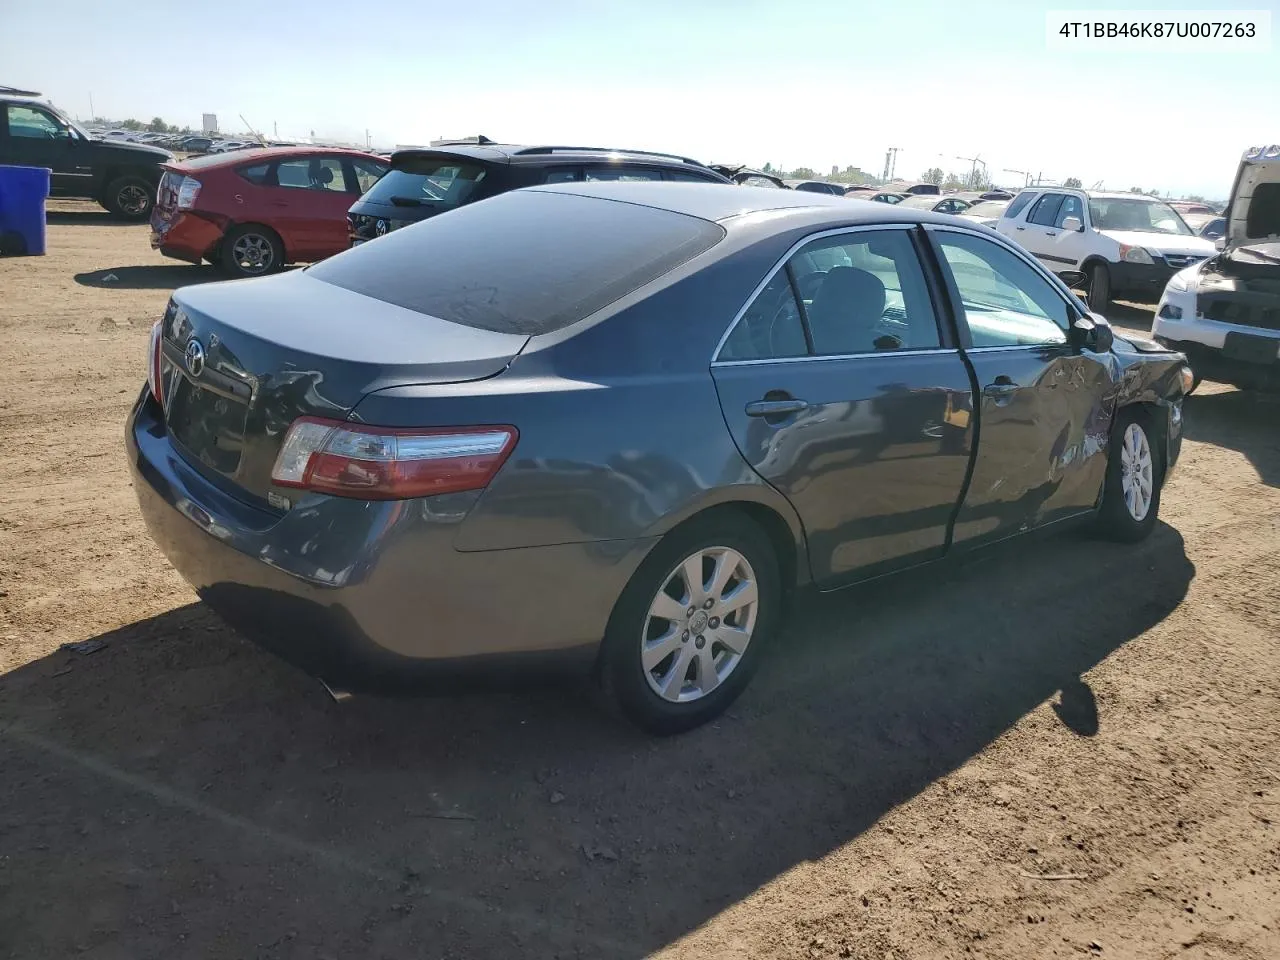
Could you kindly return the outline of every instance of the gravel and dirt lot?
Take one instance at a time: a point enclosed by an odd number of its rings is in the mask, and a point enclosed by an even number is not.
[[[1131,548],[1064,534],[958,568],[927,571],[829,597],[801,599],[769,662],[728,718],[687,736],[654,741],[603,717],[575,684],[446,699],[358,699],[334,705],[316,683],[239,638],[203,608],[147,538],[136,510],[121,447],[124,417],[144,377],[148,330],[174,286],[216,278],[209,270],[167,262],[148,248],[146,227],[114,225],[91,204],[53,204],[48,257],[0,261],[0,958],[284,958],[761,957],[1274,960],[1280,948],[1280,404],[1207,383],[1187,404],[1188,441],[1151,540]],[[1120,307],[1116,321],[1144,328],[1148,314]]]

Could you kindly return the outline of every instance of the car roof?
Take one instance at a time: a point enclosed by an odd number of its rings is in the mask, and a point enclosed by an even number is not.
[[[208,155],[203,157],[180,161],[174,161],[170,166],[196,165],[204,169],[216,168],[221,165],[238,165],[242,163],[268,161],[298,155],[312,155],[321,154],[366,156],[378,159],[375,155],[353,148],[296,146],[298,147],[262,147]],[[206,136],[193,139],[211,139]]]
[[[1084,191],[1089,198],[1102,199],[1122,199],[1139,200],[1147,202],[1166,202],[1163,198],[1147,195],[1134,193],[1122,192]]]
[[[394,151],[393,155],[443,155],[465,157],[488,162],[515,164],[544,164],[549,161],[566,162],[607,157],[666,166],[692,166],[702,169],[709,169],[706,165],[693,159],[677,155],[636,149],[585,146],[510,144],[488,142],[478,143],[473,140],[437,142],[428,147],[410,147]]]
[[[777,217],[793,215],[820,226],[827,220],[831,226],[905,222],[956,223],[955,218],[914,207],[901,211],[897,205],[852,202],[842,196],[820,193],[785,191],[770,188],[742,186],[729,189],[714,183],[614,182],[558,183],[526,188],[532,191],[575,195],[635,204],[720,223],[755,214],[771,214]]]

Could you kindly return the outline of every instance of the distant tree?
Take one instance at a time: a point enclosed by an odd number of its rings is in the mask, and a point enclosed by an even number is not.
[[[1149,196],[1158,197],[1160,196],[1160,191],[1157,189],[1153,189],[1146,192]]]
[[[771,162],[765,162],[761,170],[766,173],[774,173],[773,168]]]
[[[1063,185],[1064,187],[1069,188],[1079,189],[1082,187],[1082,183],[1080,179],[1073,177],[1069,177],[1064,180]]]
[[[133,118],[129,118],[122,122],[121,127],[124,129],[132,131],[139,131],[144,129],[144,125],[139,121]]]
[[[1132,186],[1128,192],[1136,194],[1146,194],[1143,188],[1136,186]]]
[[[812,179],[816,177],[816,173],[813,169],[806,167],[798,167],[790,173],[790,178],[795,179]]]
[[[1195,194],[1191,194],[1186,197],[1187,200],[1200,203],[1205,203],[1205,198],[1201,195]]]
[[[946,191],[953,191],[960,190],[965,188],[965,180],[961,178],[954,173],[948,173],[941,185],[941,188]]]
[[[162,118],[158,117],[154,117],[151,122],[147,125],[146,129],[152,132],[159,132],[161,133],[168,132],[168,126]]]
[[[941,168],[937,167],[931,167],[922,174],[921,180],[925,182],[937,185],[941,185],[944,179],[945,175]]]

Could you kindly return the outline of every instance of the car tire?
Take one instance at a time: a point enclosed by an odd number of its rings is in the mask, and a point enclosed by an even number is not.
[[[1112,295],[1112,291],[1109,270],[1105,264],[1095,263],[1088,268],[1086,275],[1087,279],[1086,298],[1090,309],[1095,312],[1102,313],[1109,307]]]
[[[1102,502],[1097,522],[1098,533],[1105,538],[1123,542],[1137,542],[1149,536],[1157,522],[1163,482],[1163,459],[1160,452],[1159,433],[1154,429],[1150,415],[1141,408],[1122,408],[1117,415],[1112,432]]]
[[[155,185],[138,176],[122,176],[110,182],[107,186],[104,194],[103,203],[107,210],[118,218],[134,222],[146,221],[150,216],[154,204],[156,189]]]
[[[777,557],[770,539],[759,526],[746,517],[726,511],[697,520],[672,532],[651,551],[624,589],[611,616],[601,650],[598,677],[608,702],[629,721],[655,735],[669,735],[694,729],[721,714],[745,689],[780,622],[783,594]],[[696,564],[703,581],[691,590],[685,570]],[[754,600],[731,609],[725,607],[750,595],[754,585]],[[669,611],[676,619],[660,616]]]
[[[284,267],[284,249],[278,234],[270,228],[259,224],[242,224],[228,231],[220,242],[219,253],[222,270],[233,278],[246,278],[267,275],[278,271]]]

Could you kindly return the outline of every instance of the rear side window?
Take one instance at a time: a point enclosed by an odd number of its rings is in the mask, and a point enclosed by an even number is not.
[[[241,168],[237,171],[241,177],[253,184],[260,185],[264,185],[268,183],[268,177],[271,164],[265,163],[255,165]]]
[[[1027,218],[1028,223],[1046,226],[1051,226],[1055,225],[1058,212],[1064,198],[1062,194],[1045,194],[1033,207]]]
[[[336,157],[303,157],[279,162],[276,169],[277,186],[286,188],[341,192],[345,192],[345,177],[341,160]]]
[[[410,157],[398,161],[364,196],[363,200],[405,207],[427,207],[437,212],[456,208],[477,199],[478,192],[487,175],[487,170],[483,165],[450,158]]]
[[[1023,191],[1012,201],[1006,211],[1005,216],[1011,218],[1017,217],[1036,195],[1036,191]]]
[[[496,332],[537,335],[559,330],[601,309],[714,246],[725,234],[718,224],[654,208],[534,189],[509,192],[380,238],[309,267],[308,275],[354,292],[466,326]]]
[[[585,179],[589,182],[595,181],[624,182],[659,181],[663,178],[658,170],[646,168],[618,166],[585,166]]]

